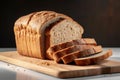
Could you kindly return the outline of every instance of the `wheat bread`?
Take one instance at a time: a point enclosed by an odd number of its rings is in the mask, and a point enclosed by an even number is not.
[[[17,49],[18,53],[20,53],[22,55],[33,57],[44,59],[45,59],[46,54],[45,51],[45,29],[49,27],[49,25],[60,20],[62,17],[62,19],[66,19],[71,22],[75,22],[74,23],[76,22],[71,18],[63,14],[57,13],[53,11],[39,11],[41,12],[36,12],[23,16],[16,20],[15,24],[14,25],[14,29],[16,44]],[[79,27],[80,32],[80,36],[81,36],[84,30],[83,30],[82,26],[76,23]],[[67,24],[67,23],[68,22],[64,23]],[[58,31],[56,29],[54,30]],[[58,27],[60,26],[56,26]],[[60,28],[57,28],[58,29]]]

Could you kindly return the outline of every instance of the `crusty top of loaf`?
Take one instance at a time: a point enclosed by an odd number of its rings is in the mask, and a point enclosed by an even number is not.
[[[30,14],[20,17],[15,23],[14,29],[15,29],[21,26],[22,25],[25,27],[29,28],[37,32],[38,33],[43,33],[40,31],[44,31],[45,28],[43,28],[49,25],[49,24],[54,22],[60,19],[61,18],[66,18],[72,20],[74,20],[68,16],[65,15],[60,13],[57,13],[53,11],[41,11],[39,12],[34,12]],[[80,24],[81,30],[81,35],[83,33],[83,29]]]

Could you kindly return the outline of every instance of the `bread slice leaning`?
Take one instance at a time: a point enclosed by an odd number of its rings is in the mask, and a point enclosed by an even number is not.
[[[110,49],[106,51],[104,51],[102,52],[88,57],[80,58],[74,59],[74,60],[77,66],[78,65],[82,66],[86,65],[95,64],[110,57],[112,54],[112,50]]]
[[[61,43],[57,45],[52,46],[48,48],[47,53],[51,58],[52,60],[52,57],[53,53],[57,51],[71,46],[76,45],[97,45],[97,44],[94,38],[83,38],[81,39],[77,39],[69,41],[70,42]]]
[[[89,49],[87,49],[83,51],[76,51],[72,53],[68,54],[64,55],[66,56],[61,57],[62,61],[66,64],[70,63],[74,61],[74,59],[81,58],[85,57],[90,56],[103,51],[102,48],[102,46],[95,46]]]

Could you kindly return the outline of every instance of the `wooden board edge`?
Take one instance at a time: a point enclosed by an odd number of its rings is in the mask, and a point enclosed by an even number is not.
[[[120,73],[120,66],[118,66],[113,68],[109,67],[106,67],[107,70],[105,70],[105,67],[103,71],[101,71],[101,68],[97,69],[92,69],[87,71],[83,70],[77,70],[75,71],[76,70],[72,71],[63,71],[59,72],[57,76],[60,78],[64,78],[62,79],[69,78],[81,77],[85,77],[88,76],[86,77],[91,76],[102,75],[107,74]],[[109,69],[110,69],[110,71],[106,71]],[[102,69],[103,69],[103,68],[102,67]],[[91,74],[91,72],[92,72],[92,73]],[[72,73],[72,74],[71,75],[71,73]],[[77,74],[77,75],[76,76],[76,74]]]
[[[48,70],[48,68],[45,69],[45,67],[42,66],[38,66],[34,64],[31,64],[26,62],[23,62],[19,60],[16,60],[16,59],[12,59],[8,57],[5,57],[6,56],[0,55],[0,61],[6,62],[6,63],[8,63],[31,70],[38,72],[44,73],[44,74],[51,75],[51,76],[58,77],[59,73],[59,72],[51,69],[49,68],[50,70]],[[31,65],[31,68],[26,65]],[[21,63],[23,64],[24,63],[24,65],[21,66]],[[51,70],[54,72],[51,72]],[[50,71],[49,73],[48,71]],[[8,58],[9,58],[9,61]],[[31,68],[33,68],[31,69]],[[47,71],[47,73],[46,72]],[[34,69],[35,68],[35,69]],[[52,73],[52,74],[51,74]]]

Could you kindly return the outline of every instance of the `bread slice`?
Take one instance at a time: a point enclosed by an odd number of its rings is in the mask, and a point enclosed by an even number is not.
[[[89,49],[95,46],[89,45],[75,45],[70,47],[69,47],[58,51],[54,53],[53,52],[53,57],[54,61],[59,62],[61,61],[61,57],[62,57],[68,54],[72,53],[76,51],[80,51],[79,52],[83,51],[87,49]]]
[[[71,18],[70,17],[60,13],[57,13],[53,11],[42,11],[38,12],[34,12],[30,14],[23,16],[16,20],[15,24],[14,25],[14,29],[16,44],[17,49],[18,53],[20,53],[22,55],[33,57],[44,59],[45,59],[46,54],[45,47],[46,44],[45,33],[46,28],[50,27],[48,26],[50,25],[57,22],[62,19],[65,19],[69,22],[64,22],[64,25],[69,24],[67,23],[73,22],[70,24],[74,23],[78,28],[79,26],[78,30],[80,34],[79,35],[81,36],[83,32],[83,30],[82,26],[77,23]],[[59,32],[59,28],[55,28],[53,29],[57,31],[58,32]],[[60,27],[58,26],[56,25],[56,27]],[[67,26],[63,26],[66,27],[67,27]],[[67,25],[69,26],[71,25]],[[24,32],[24,36],[23,34]]]
[[[95,46],[89,49],[87,49],[83,51],[76,51],[72,53],[68,54],[64,55],[66,56],[61,57],[62,60],[65,64],[70,63],[74,61],[74,59],[81,58],[92,55],[96,53],[102,52],[102,47],[100,46]]]
[[[94,38],[83,38],[81,39],[77,39],[69,41],[70,42],[61,43],[57,45],[52,46],[48,48],[47,53],[50,57],[52,60],[52,57],[53,53],[57,51],[71,46],[76,45],[97,45],[97,44]]]
[[[109,50],[101,52],[102,53],[95,54],[91,56],[87,57],[74,59],[74,60],[77,66],[78,65],[82,66],[85,65],[96,64],[97,63],[108,58],[112,55],[112,50],[110,48]]]

